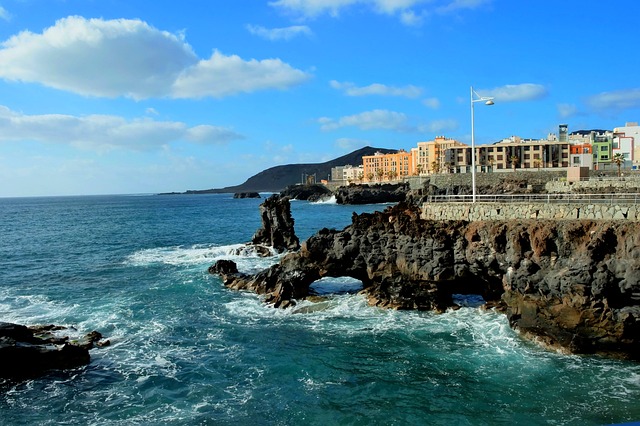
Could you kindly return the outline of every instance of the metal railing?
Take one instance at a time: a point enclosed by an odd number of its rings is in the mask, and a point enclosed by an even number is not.
[[[561,204],[565,203],[578,204],[608,204],[612,205],[623,204],[628,204],[635,205],[640,204],[640,193],[610,193],[608,194],[536,194],[490,195],[476,195],[476,203],[498,203],[502,204],[511,203],[524,203]],[[428,203],[472,203],[472,195],[439,195],[437,196],[428,196]]]

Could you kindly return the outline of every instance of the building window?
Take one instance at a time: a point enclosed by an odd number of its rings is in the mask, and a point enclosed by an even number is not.
[[[503,152],[503,147],[497,147],[496,150],[498,152]]]

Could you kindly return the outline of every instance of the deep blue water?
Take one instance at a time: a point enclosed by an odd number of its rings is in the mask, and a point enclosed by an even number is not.
[[[274,310],[263,305],[257,295],[226,290],[218,278],[207,274],[207,267],[220,258],[233,258],[244,272],[256,271],[278,260],[229,255],[230,250],[249,240],[259,226],[258,199],[234,199],[229,195],[111,196],[0,199],[0,320],[25,324],[52,323],[76,327],[71,337],[98,329],[113,345],[92,350],[90,366],[72,371],[52,373],[36,380],[0,386],[0,424],[98,424],[369,425],[443,425],[546,424],[599,425],[640,420],[640,364],[590,357],[569,356],[547,351],[521,339],[500,314],[476,308],[466,308],[441,314],[381,310],[367,306],[361,297],[345,290],[355,290],[359,284],[336,278],[318,284],[318,291],[341,293],[323,303],[303,303],[291,310]],[[342,228],[350,222],[352,212],[370,211],[384,206],[346,206],[292,202],[297,233],[303,240],[322,227]]]

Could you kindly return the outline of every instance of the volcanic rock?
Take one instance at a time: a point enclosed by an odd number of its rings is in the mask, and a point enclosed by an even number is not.
[[[256,231],[252,239],[252,243],[256,245],[263,244],[271,247],[279,253],[289,250],[298,250],[300,246],[299,240],[294,231],[294,220],[291,214],[289,198],[275,194],[265,200],[260,206],[260,214],[262,222],[262,227]]]
[[[457,221],[429,221],[421,219],[419,208],[404,202],[380,212],[353,215],[352,224],[341,231],[323,229],[306,241],[298,252],[289,253],[277,264],[254,275],[226,273],[224,281],[230,288],[251,290],[266,296],[266,301],[277,307],[286,307],[310,295],[309,286],[319,278],[348,276],[363,281],[363,293],[372,305],[389,308],[443,311],[454,306],[453,294],[476,294],[505,312],[511,325],[527,336],[548,345],[574,353],[600,353],[640,360],[640,224],[628,221],[564,221],[520,220],[475,222]]]
[[[87,334],[78,342],[69,342],[69,337],[59,337],[52,333],[65,328],[53,325],[29,327],[22,325],[10,323],[0,323],[0,378],[13,380],[37,377],[51,370],[76,368],[88,364],[90,360],[89,350],[95,345],[102,346],[108,345],[108,341],[101,343],[102,335],[96,331]]]

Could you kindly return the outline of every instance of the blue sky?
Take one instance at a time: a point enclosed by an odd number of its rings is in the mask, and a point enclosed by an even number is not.
[[[495,106],[475,105],[475,143],[484,144],[514,135],[541,139],[565,122],[570,131],[595,128],[611,129],[640,119],[640,58],[638,54],[640,3],[634,0],[606,2],[578,0],[183,0],[0,0],[0,196],[150,193],[224,187],[239,184],[264,169],[280,164],[324,162],[367,145],[383,148],[410,150],[418,142],[442,135],[470,143],[470,86],[483,96],[495,96]]]

